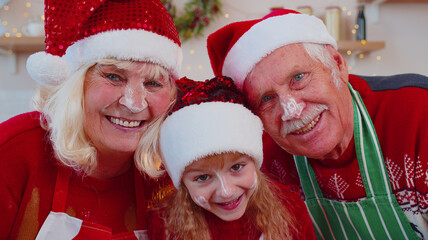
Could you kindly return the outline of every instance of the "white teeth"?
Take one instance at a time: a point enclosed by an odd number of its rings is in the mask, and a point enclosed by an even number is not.
[[[142,121],[124,121],[117,118],[111,117],[107,118],[113,123],[121,126],[128,127],[135,127],[139,126]]]
[[[320,115],[318,115],[317,118],[312,121],[306,126],[305,127],[298,130],[293,133],[299,134],[302,134],[307,132],[311,130],[317,123],[319,121]]]

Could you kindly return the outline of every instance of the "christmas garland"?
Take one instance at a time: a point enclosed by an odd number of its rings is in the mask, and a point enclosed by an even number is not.
[[[211,21],[213,21],[215,16],[221,12],[221,2],[218,0],[192,0],[186,3],[184,9],[184,15],[180,16],[176,16],[176,8],[174,4],[173,6],[172,0],[161,0],[164,6],[172,18],[177,28],[181,41],[183,42],[189,39],[194,36],[203,36],[202,32],[205,27],[209,25]]]

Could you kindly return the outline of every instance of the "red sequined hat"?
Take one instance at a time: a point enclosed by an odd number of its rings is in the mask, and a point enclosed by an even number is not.
[[[178,88],[177,101],[171,112],[162,125],[160,133],[160,148],[162,153],[164,165],[176,188],[179,187],[184,169],[194,161],[209,155],[231,152],[237,152],[245,154],[253,158],[257,166],[261,166],[263,159],[263,147],[262,140],[263,128],[261,120],[245,106],[245,98],[236,87],[231,79],[227,77],[217,77],[203,82],[199,82],[184,78],[176,81]]]
[[[178,77],[182,59],[181,43],[175,26],[171,18],[159,0],[78,0],[74,1],[52,0],[45,0],[45,25],[46,51],[32,54],[27,62],[27,69],[31,76],[42,85],[55,85],[64,80],[73,72],[85,64],[91,64],[100,59],[109,58],[124,60],[146,61],[158,64],[169,70],[173,76]]]
[[[311,16],[287,9],[280,9],[274,11],[262,18],[253,20],[232,23],[218,30],[210,35],[207,39],[207,46],[212,68],[215,75],[218,76],[224,75],[232,78],[239,89],[242,89],[244,81],[249,73],[258,62],[278,48],[289,44],[298,43],[310,43],[329,44],[337,49],[337,44],[333,37],[330,36],[322,20],[314,16]]]

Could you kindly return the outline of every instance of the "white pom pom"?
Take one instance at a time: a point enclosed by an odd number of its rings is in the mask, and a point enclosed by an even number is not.
[[[53,86],[57,85],[62,82],[68,77],[70,73],[70,69],[69,65],[67,61],[58,56],[52,55],[45,52],[38,52],[31,55],[27,60],[27,70],[30,75],[35,81],[44,86]]]

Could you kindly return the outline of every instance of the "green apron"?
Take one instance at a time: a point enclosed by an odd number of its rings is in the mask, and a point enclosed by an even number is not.
[[[375,130],[365,107],[358,93],[348,84],[353,99],[354,121],[354,133],[355,147],[362,179],[366,192],[367,198],[356,202],[340,202],[324,198],[318,184],[313,170],[306,157],[302,156],[294,156],[295,161],[304,193],[306,197],[305,201],[311,217],[318,239],[419,239],[416,234],[412,229],[404,213],[398,204],[390,186],[388,174],[386,170]]]

